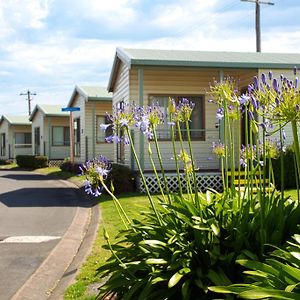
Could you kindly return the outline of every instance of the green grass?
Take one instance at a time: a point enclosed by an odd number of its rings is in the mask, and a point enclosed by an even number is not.
[[[89,284],[100,282],[100,280],[96,275],[96,269],[110,257],[110,251],[103,249],[102,246],[107,244],[103,235],[103,228],[106,229],[110,237],[111,241],[113,241],[120,229],[123,229],[123,224],[118,215],[112,200],[106,195],[102,195],[99,199],[99,207],[101,215],[99,228],[96,239],[93,246],[92,252],[85,262],[82,266],[79,274],[76,279],[77,279],[76,283],[72,285],[66,290],[64,298],[66,300],[76,299],[81,300],[94,299],[92,298],[85,298],[90,296],[86,294],[87,289],[83,289],[83,286],[87,287]],[[118,198],[127,214],[132,219],[141,217],[141,211],[146,211],[149,206],[148,196],[130,193],[132,194],[123,195]],[[75,294],[77,298],[73,298]]]

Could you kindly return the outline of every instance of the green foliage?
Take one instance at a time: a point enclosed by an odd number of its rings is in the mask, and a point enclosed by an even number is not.
[[[48,159],[46,156],[42,156],[24,155],[20,155],[16,156],[16,161],[19,167],[30,168],[34,169],[39,168],[43,168],[48,166]]]
[[[286,151],[281,154],[283,154],[284,166],[284,188],[287,189],[291,189],[296,188],[296,184],[295,165],[295,160],[294,156],[295,154],[292,148],[293,147],[287,147]],[[280,158],[276,158],[278,159],[272,160],[272,164],[274,172],[276,187],[280,189],[281,185],[281,178],[280,174],[281,174]]]
[[[79,168],[80,164],[69,162],[71,161],[65,161],[60,165],[60,169],[65,172],[69,172],[71,173],[78,174],[80,173],[80,169]]]
[[[114,193],[115,194],[133,192],[135,187],[134,185],[135,181],[134,180],[134,176],[131,170],[127,166],[120,164],[113,163],[112,165],[112,169],[108,176],[106,183],[106,184],[109,188],[113,183]]]
[[[246,199],[239,208],[236,198],[230,199],[223,195],[208,192],[205,197],[200,197],[200,203],[196,204],[189,200],[175,196],[171,204],[161,203],[161,223],[156,217],[153,211],[146,214],[143,221],[134,220],[129,229],[120,233],[121,240],[112,246],[109,241],[106,247],[112,251],[112,255],[108,262],[98,269],[101,277],[111,276],[102,287],[99,297],[103,297],[108,293],[112,292],[117,293],[119,299],[192,299],[215,299],[215,295],[207,289],[212,285],[228,285],[233,282],[242,282],[244,277],[240,266],[235,263],[237,258],[247,257],[261,260],[266,252],[265,243],[281,246],[293,233],[297,232],[297,226],[300,215],[300,208],[288,199],[282,203],[280,197],[274,194],[259,199],[259,194],[253,203]],[[265,216],[261,221],[261,213],[260,200],[265,202]]]
[[[287,246],[282,249],[278,248],[271,253],[263,263],[253,260],[238,260],[237,262],[244,267],[251,270],[249,271],[244,271],[251,283],[247,284],[236,284],[228,286],[218,286],[209,288],[212,291],[222,293],[230,293],[237,294],[239,297],[247,299],[264,299],[268,298],[277,299],[300,299],[300,235],[293,235],[293,242],[289,242]]]

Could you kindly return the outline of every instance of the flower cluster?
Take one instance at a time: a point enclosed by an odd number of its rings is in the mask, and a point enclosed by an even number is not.
[[[240,152],[240,163],[242,167],[247,167],[249,163],[249,162],[256,163],[254,162],[261,164],[259,165],[263,165],[263,161],[260,160],[261,154],[261,147],[260,147],[257,149],[256,145],[247,145],[249,146],[242,145]]]
[[[213,142],[212,145],[212,153],[213,153],[218,157],[220,158],[225,157],[225,144],[220,142],[220,141],[216,142]]]
[[[253,108],[258,111],[261,110],[265,118],[267,118],[272,124],[276,124],[281,127],[292,121],[300,122],[300,102],[299,81],[297,77],[291,80],[281,74],[279,79],[273,77],[271,70],[268,75],[262,74],[260,80],[255,76],[253,83],[248,86],[248,90],[252,101]],[[294,73],[296,76],[296,68],[294,68]],[[266,129],[266,126],[261,126],[265,129]]]
[[[86,176],[85,187],[85,192],[92,195],[97,197],[98,196],[102,194],[104,180],[108,178],[107,177],[112,167],[111,163],[109,162],[107,158],[101,155],[97,158],[88,161],[80,166],[81,174]]]

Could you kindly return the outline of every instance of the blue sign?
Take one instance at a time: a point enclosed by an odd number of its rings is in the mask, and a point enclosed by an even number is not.
[[[60,109],[63,111],[61,112],[69,112],[80,111],[80,107],[68,107]]]

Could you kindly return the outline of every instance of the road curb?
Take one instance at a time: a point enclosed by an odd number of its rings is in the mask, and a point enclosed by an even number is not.
[[[63,236],[61,240],[39,267],[11,299],[14,300],[45,300],[50,298],[52,293],[60,286],[60,282],[69,268],[76,259],[87,233],[91,223],[91,221],[93,206],[86,205],[88,207],[78,206],[76,212],[71,224]],[[82,196],[82,191],[74,184],[70,182],[61,180],[63,183],[68,186],[76,189],[74,196],[77,196],[79,206],[84,200],[84,204],[88,204],[92,202],[85,198],[81,202]],[[52,298],[56,300],[61,298]],[[81,254],[82,259],[85,257]]]

